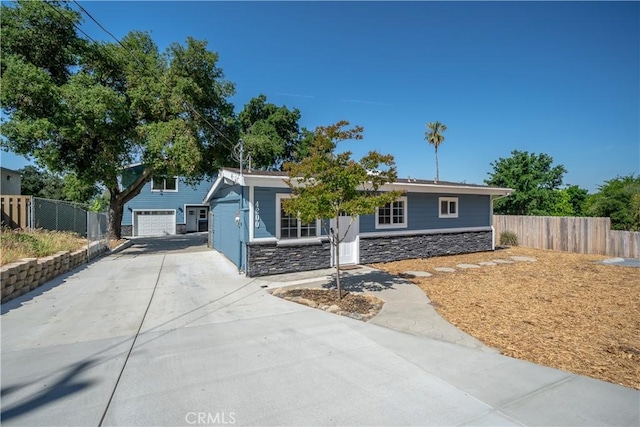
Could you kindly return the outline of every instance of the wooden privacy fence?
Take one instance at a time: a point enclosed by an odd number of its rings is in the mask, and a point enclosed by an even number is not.
[[[499,243],[499,236],[504,231],[510,231],[516,234],[520,245],[529,247],[578,253],[595,254],[631,258],[640,258],[640,232],[610,230],[610,218],[594,217],[560,217],[536,216],[493,215],[493,224],[495,231],[496,243]]]
[[[0,196],[0,201],[2,216],[2,227],[19,228],[27,228],[31,225],[29,224],[30,214],[31,196],[24,196],[9,195],[5,196]]]

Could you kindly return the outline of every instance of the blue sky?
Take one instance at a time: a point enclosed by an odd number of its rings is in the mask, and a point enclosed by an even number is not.
[[[372,149],[395,156],[400,177],[435,178],[434,149],[424,141],[425,123],[438,120],[449,126],[439,151],[440,179],[481,184],[492,169],[490,163],[517,150],[548,154],[568,169],[563,182],[579,185],[593,193],[605,180],[631,173],[640,174],[640,2],[152,2],[83,2],[83,6],[118,38],[133,30],[149,31],[162,49],[172,42],[184,42],[187,36],[208,40],[210,49],[218,53],[226,78],[235,83],[237,93],[232,99],[238,112],[253,97],[263,92],[271,103],[301,109],[301,125],[311,128],[344,119],[365,128],[363,141],[342,143],[341,150],[350,149],[357,158]],[[18,169],[27,162],[10,154],[2,153],[2,166]],[[105,40],[109,37],[87,18],[83,27],[94,38]]]

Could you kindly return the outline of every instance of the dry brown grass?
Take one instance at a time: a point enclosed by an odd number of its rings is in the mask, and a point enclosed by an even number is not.
[[[82,248],[87,244],[87,240],[81,237],[75,233],[39,230],[16,231],[4,229],[0,232],[0,266],[17,261],[23,258],[36,258],[49,256],[61,251],[75,251]]]
[[[433,277],[414,280],[426,293],[440,314],[459,328],[509,356],[630,387],[640,389],[640,268],[595,264],[604,257],[516,247],[490,252],[404,261],[373,265],[378,268],[397,274],[410,270],[420,270],[434,273]],[[461,263],[476,263],[497,258],[506,259],[515,255],[535,257],[537,261],[483,267],[478,269],[459,269],[454,273],[436,273],[433,267],[454,267]]]

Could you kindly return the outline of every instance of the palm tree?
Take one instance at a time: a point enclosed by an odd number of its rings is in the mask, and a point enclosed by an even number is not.
[[[434,145],[435,151],[436,173],[436,181],[439,181],[439,173],[438,158],[437,154],[439,145],[443,142],[445,138],[442,134],[447,130],[447,126],[443,124],[438,121],[434,122],[431,122],[426,125],[429,130],[425,132],[425,140],[430,144]]]

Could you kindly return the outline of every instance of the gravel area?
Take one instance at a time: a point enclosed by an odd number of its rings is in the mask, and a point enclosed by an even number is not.
[[[600,264],[605,257],[514,247],[489,252],[377,264],[372,266],[398,275],[408,271],[424,271],[434,274],[429,277],[411,279],[422,288],[442,316],[456,326],[506,355],[615,383],[640,390],[640,268]],[[459,264],[479,264],[483,262],[492,262],[498,265],[484,265],[480,268],[462,269],[455,267]],[[455,272],[440,272],[441,268],[453,268]]]

